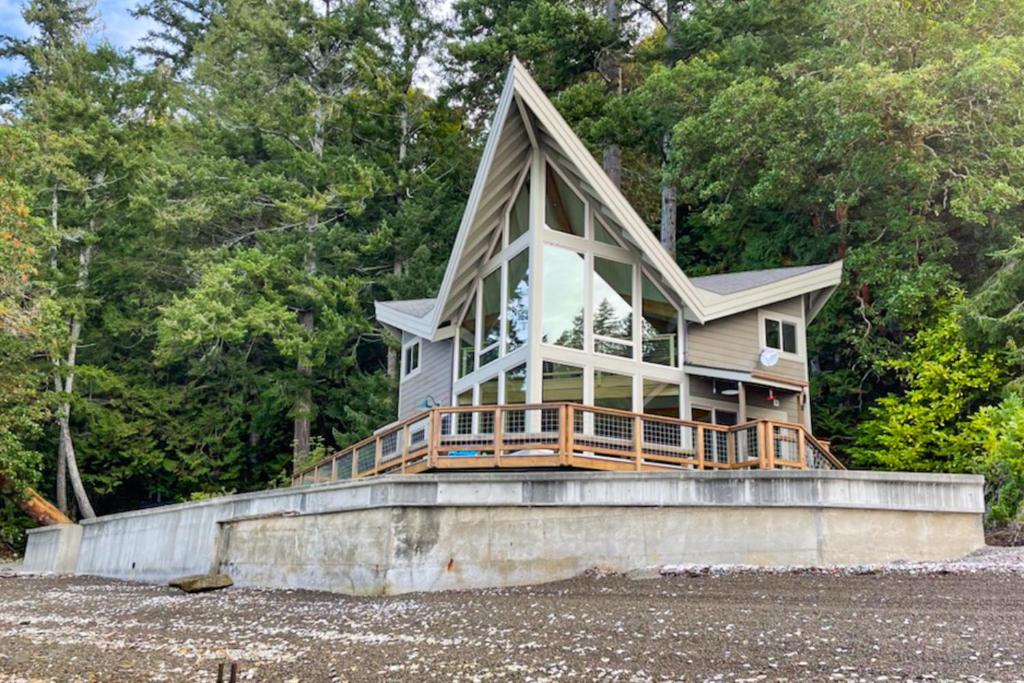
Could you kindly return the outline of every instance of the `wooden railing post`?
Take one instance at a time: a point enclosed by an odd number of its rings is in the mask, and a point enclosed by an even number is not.
[[[351,450],[352,456],[352,470],[351,479],[354,480],[358,478],[358,450],[354,448]]]
[[[439,445],[440,447],[440,428],[441,422],[439,409],[432,407],[430,418],[430,429],[428,453],[429,463],[431,468],[436,467]]]
[[[400,472],[405,474],[408,459],[411,433],[409,427],[409,423],[403,424],[401,435],[401,451]]]
[[[797,430],[798,440],[798,457],[800,469],[807,469],[806,448],[805,432],[801,428]]]
[[[575,411],[575,407],[571,404],[564,404],[560,409],[561,416],[560,421],[562,432],[561,442],[562,446],[561,462],[563,466],[571,466],[574,457]]]
[[[767,463],[767,450],[768,448],[766,434],[766,421],[759,421],[757,424],[758,461],[758,469],[766,469]]]
[[[501,458],[503,447],[504,419],[503,410],[499,407],[494,408],[494,449],[495,463],[496,467],[501,467]]]
[[[704,427],[699,425],[695,428],[696,440],[696,451],[697,455],[698,469],[703,470],[705,469],[705,450]]]
[[[382,466],[382,448],[383,442],[382,437],[378,435],[375,439],[374,445],[375,447],[375,457],[374,474],[379,473]]]
[[[775,469],[776,451],[775,426],[774,422],[768,421],[766,424],[766,430],[768,442],[766,457],[767,465],[768,469]]]
[[[738,433],[734,428],[730,428],[726,433],[727,458],[727,462],[730,467],[736,464],[737,460],[737,448],[736,442]]]
[[[337,455],[336,451],[332,457],[331,466],[331,481],[337,481],[338,477],[337,476],[337,469],[338,461]]]
[[[641,415],[635,415],[633,421],[633,453],[635,461],[635,468],[638,472],[642,469],[643,455],[643,421]]]

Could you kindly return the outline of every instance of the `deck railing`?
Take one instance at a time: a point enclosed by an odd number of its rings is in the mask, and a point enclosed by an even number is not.
[[[799,424],[762,419],[734,426],[722,426],[571,403],[434,408],[384,428],[374,435],[301,470],[294,474],[293,483],[299,485],[354,479],[389,473],[411,473],[442,469],[538,468],[551,467],[637,471],[691,469],[845,469],[841,462]]]
[[[798,424],[768,420],[759,420],[729,427],[569,403],[540,403],[536,404],[435,408],[387,427],[377,433],[295,473],[293,484],[306,484],[362,478],[379,474],[423,472],[427,470],[562,467],[603,470],[754,469],[846,469],[824,445]]]

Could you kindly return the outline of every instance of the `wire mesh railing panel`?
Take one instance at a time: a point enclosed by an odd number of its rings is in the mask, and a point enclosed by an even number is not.
[[[401,458],[402,453],[401,442],[403,431],[400,427],[398,429],[389,433],[385,434],[380,437],[381,447],[381,456],[382,462],[387,462]]]
[[[458,457],[477,456],[482,451],[493,451],[495,440],[494,430],[496,409],[492,407],[476,409],[442,412],[441,431],[438,442],[447,455]]]
[[[502,440],[503,456],[515,456],[536,455],[538,448],[542,453],[550,453],[556,450],[561,441],[561,424],[560,409],[515,407],[505,407],[502,412],[503,427]]]
[[[760,457],[759,436],[757,424],[737,428],[732,435],[735,445],[736,463],[739,464],[759,461]]]
[[[724,465],[729,463],[728,449],[729,437],[729,432],[708,428],[704,428],[704,458],[705,462]]]
[[[352,473],[353,453],[351,450],[336,458],[336,480],[347,480],[352,478]]]
[[[408,426],[409,434],[409,450],[412,452],[428,446],[431,423],[430,417],[427,417],[412,423]]]
[[[589,411],[580,409],[580,419],[575,421],[573,428],[574,434],[574,439],[577,444],[601,446],[621,450],[632,451],[634,445],[633,441],[634,421],[632,417],[615,414]]]
[[[332,480],[332,462],[322,463],[317,469],[315,477],[317,481],[323,482]]]
[[[357,473],[361,476],[373,470],[376,464],[376,442],[371,441],[358,448],[357,453]]]
[[[837,469],[834,464],[825,454],[812,440],[808,439],[805,444],[807,463],[807,467],[811,469],[819,469],[828,470]]]
[[[799,431],[797,428],[776,424],[772,426],[772,436],[774,443],[774,456],[776,460],[794,463],[798,463],[800,459],[799,444]]]
[[[642,422],[642,451],[644,455],[655,455],[691,458],[695,456],[695,430],[693,426],[645,416]]]

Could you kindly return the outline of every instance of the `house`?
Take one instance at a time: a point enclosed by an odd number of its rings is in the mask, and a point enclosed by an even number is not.
[[[842,262],[689,278],[665,250],[519,62],[512,62],[440,291],[435,299],[376,302],[376,319],[402,337],[398,418],[402,420],[433,406],[477,406],[570,403],[725,426],[765,419],[802,426],[809,436],[812,427],[805,331],[840,282]],[[481,432],[480,425],[466,424],[465,432]],[[460,425],[445,423],[446,431],[458,431]]]

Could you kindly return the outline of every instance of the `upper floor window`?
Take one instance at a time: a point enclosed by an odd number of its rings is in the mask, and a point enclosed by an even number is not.
[[[801,321],[797,318],[770,311],[761,311],[759,315],[761,326],[760,332],[762,348],[770,348],[792,356],[801,356],[800,340]]]
[[[507,217],[507,245],[512,243],[527,232],[529,227],[529,208],[530,182],[528,172],[520,187],[518,194],[509,209]]]
[[[584,202],[551,165],[547,163],[545,173],[546,177],[545,190],[545,222],[550,229],[580,237],[586,237],[586,206]]]
[[[420,367],[420,360],[421,344],[419,339],[416,339],[411,342],[407,342],[403,347],[402,368],[402,377],[406,378],[416,373]]]
[[[595,256],[593,274],[593,320],[594,348],[596,352],[629,358],[633,358],[633,265]]]

